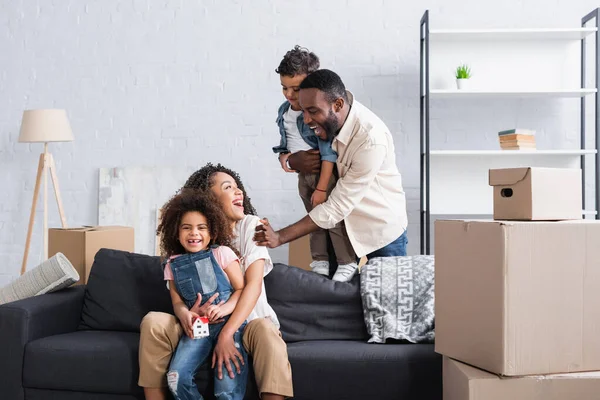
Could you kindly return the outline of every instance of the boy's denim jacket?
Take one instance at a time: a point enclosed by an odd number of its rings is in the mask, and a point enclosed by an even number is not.
[[[337,159],[337,153],[332,149],[330,141],[325,141],[317,137],[309,126],[304,123],[303,115],[301,114],[297,120],[297,125],[303,139],[308,144],[314,149],[318,149],[320,152],[321,160],[335,163]],[[284,120],[283,115],[287,112],[290,107],[290,103],[286,101],[279,107],[277,121],[281,137],[279,146],[273,147],[273,152],[277,154],[288,152],[287,145],[287,140],[284,125]]]

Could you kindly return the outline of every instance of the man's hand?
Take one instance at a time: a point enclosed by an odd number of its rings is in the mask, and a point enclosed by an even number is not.
[[[312,195],[311,198],[311,203],[313,207],[315,207],[320,204],[326,201],[327,197],[327,193],[317,190],[315,190]]]
[[[217,343],[213,351],[212,364],[211,368],[215,369],[216,376],[220,379],[224,378],[222,368],[224,364],[230,378],[234,380],[235,375],[231,365],[232,361],[239,375],[241,373],[240,364],[244,365],[243,357],[234,345],[233,335],[229,335],[222,331],[218,338]]]
[[[290,167],[294,170],[304,173],[319,173],[321,166],[321,160],[319,151],[316,149],[305,151],[299,151],[293,154],[289,155],[288,159]]]
[[[254,235],[253,239],[257,245],[262,246],[266,246],[270,248],[275,248],[281,245],[279,233],[275,232],[271,226],[267,218],[260,219],[261,225],[256,226]]]
[[[293,173],[298,171],[288,168],[287,163],[288,158],[290,157],[291,153],[280,153],[279,156],[279,161],[283,170],[286,172]]]
[[[192,307],[190,311],[200,316],[204,317],[208,316],[208,311],[211,306],[214,306],[213,303],[220,294],[216,293],[208,299],[205,303],[201,305],[202,300],[202,296],[199,292],[197,295],[197,300]],[[222,322],[221,318],[213,321],[209,321],[210,324],[214,324]],[[222,300],[218,305],[220,305],[224,303]]]

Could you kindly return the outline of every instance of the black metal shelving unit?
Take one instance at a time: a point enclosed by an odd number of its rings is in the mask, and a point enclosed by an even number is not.
[[[430,21],[429,10],[425,10],[420,22],[420,250],[421,254],[431,254],[431,223],[430,200],[430,68]],[[600,78],[600,33],[599,29],[600,15],[600,8],[596,8],[581,19],[581,27],[586,29],[592,20],[596,29],[594,36],[595,40],[595,50],[593,55],[595,62],[595,88],[598,89]],[[594,210],[596,211],[595,218],[600,219],[598,208],[600,204],[600,185],[598,181],[600,177],[600,153],[596,151],[594,158],[595,179],[594,186],[595,201]],[[580,106],[580,148],[585,151],[587,137],[586,114],[586,96],[582,96]],[[594,133],[595,137],[594,148],[597,150],[600,137],[600,103],[598,99],[598,90],[594,94]],[[586,41],[588,37],[581,37],[581,88],[585,88],[586,80],[586,64],[587,60]],[[586,164],[585,155],[581,154],[582,182],[582,209],[586,211]]]

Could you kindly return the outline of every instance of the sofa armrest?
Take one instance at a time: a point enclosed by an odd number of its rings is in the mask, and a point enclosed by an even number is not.
[[[18,400],[24,399],[22,380],[23,363],[25,346],[30,342],[37,339],[54,335],[75,331],[79,325],[85,290],[85,285],[70,288],[53,293],[37,296],[5,304],[0,306],[0,369],[0,391],[3,397]]]

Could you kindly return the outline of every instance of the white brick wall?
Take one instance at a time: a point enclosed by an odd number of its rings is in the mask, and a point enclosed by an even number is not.
[[[240,172],[259,212],[281,227],[304,215],[293,176],[282,173],[270,149],[278,140],[274,113],[282,100],[275,68],[285,52],[295,44],[307,46],[321,57],[322,65],[339,73],[358,99],[378,113],[394,133],[399,166],[404,176],[410,219],[410,253],[418,252],[419,113],[418,89],[419,67],[419,20],[427,7],[431,10],[432,25],[442,28],[463,27],[577,27],[582,16],[598,5],[595,0],[563,1],[462,1],[461,12],[455,4],[439,0],[423,2],[369,0],[291,1],[264,0],[244,1],[107,0],[83,1],[16,0],[0,2],[0,166],[0,286],[18,275],[23,251],[38,156],[43,146],[16,143],[23,109],[51,107],[67,108],[76,141],[49,146],[55,157],[68,222],[72,225],[97,224],[97,172],[99,167],[151,165],[203,165],[206,161],[221,162]],[[513,122],[515,112],[524,120],[531,112],[545,120],[552,140],[573,141],[577,136],[577,112],[557,102],[494,104],[495,110],[472,103],[468,107],[480,107],[470,117],[466,130],[459,105],[432,113],[432,146],[440,146],[452,136],[453,145],[461,147],[489,146],[494,137],[480,135],[488,122],[506,111],[506,121]],[[41,201],[39,204],[29,264],[30,269],[41,260]],[[50,196],[50,227],[60,225],[56,208]],[[275,259],[286,261],[285,248],[274,252]],[[556,125],[569,128],[558,132],[551,128]]]

